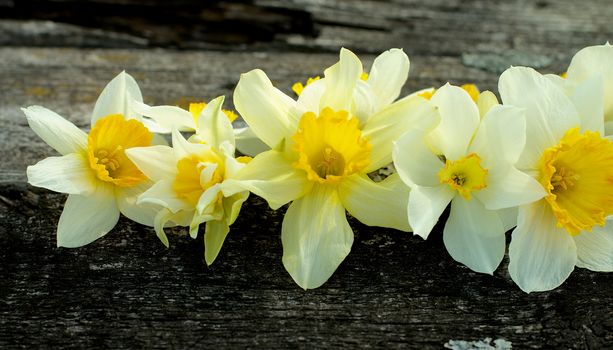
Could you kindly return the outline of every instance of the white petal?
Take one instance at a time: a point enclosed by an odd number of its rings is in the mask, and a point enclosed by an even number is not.
[[[543,76],[549,80],[555,85],[569,94],[572,89],[568,89],[571,87],[567,80],[561,76],[557,74],[544,74]]]
[[[473,194],[483,203],[488,210],[494,210],[512,207],[527,204],[538,200],[544,197],[546,193],[541,184],[535,179],[511,166],[499,168],[489,172],[487,179],[487,187]]]
[[[496,211],[500,218],[504,228],[505,233],[506,232],[513,228],[517,225],[518,207],[511,207],[513,208],[509,208],[498,210]]]
[[[229,231],[229,227],[225,220],[215,220],[213,221],[208,221],[206,225],[204,237],[205,249],[205,259],[206,263],[210,266],[214,261],[218,255],[221,249],[227,235]]]
[[[518,223],[517,227],[512,234],[512,238],[509,248],[509,272],[511,277],[520,288],[527,293],[535,291],[546,291],[556,288],[566,280],[574,268],[577,260],[577,253],[575,244],[571,236],[562,228],[557,227],[554,215],[549,207],[543,200],[536,203],[525,206],[519,208]]]
[[[297,104],[300,105],[302,110],[312,112],[319,115],[320,102],[326,88],[326,78],[314,81],[306,86],[304,88],[297,100]]]
[[[91,125],[94,126],[97,120],[106,116],[113,114],[122,114],[126,119],[137,118],[141,116],[132,110],[132,101],[143,102],[141,91],[133,77],[123,71],[108,83],[103,90],[97,100],[91,118]]]
[[[364,126],[374,114],[376,110],[376,97],[373,92],[371,87],[367,83],[360,79],[356,83],[354,91],[351,113],[352,116],[358,118],[360,122],[360,125]]]
[[[95,191],[97,184],[97,180],[84,155],[80,153],[71,153],[60,157],[49,157],[32,166],[27,166],[27,173],[28,181],[31,185],[48,189],[57,192],[72,194],[80,194],[85,195]]]
[[[189,210],[193,209],[185,200],[178,198],[172,187],[173,180],[162,180],[157,182],[137,198],[137,204],[149,204],[158,205],[169,209],[171,212],[176,213],[181,210]]]
[[[61,154],[66,155],[70,153],[81,152],[85,152],[87,145],[87,134],[73,124],[52,111],[40,106],[32,106],[22,109],[26,116],[30,128],[46,143]]]
[[[297,129],[298,118],[292,115],[292,109],[296,103],[295,101],[274,87],[264,72],[260,70],[255,70],[242,74],[234,92],[234,104],[237,110],[253,131],[259,138],[271,148],[275,147],[286,137],[293,135]]]
[[[132,105],[133,110],[145,117],[150,118],[150,120],[144,119],[143,123],[148,124],[150,132],[166,133],[170,133],[174,127],[181,131],[194,131],[196,128],[195,120],[190,112],[177,106],[149,106],[143,103],[134,101]]]
[[[270,150],[270,147],[260,140],[253,132],[248,126],[243,128],[238,128],[234,129],[235,137],[236,149],[241,153],[245,155],[253,157],[260,153]]]
[[[577,253],[578,257],[577,266],[595,271],[608,272],[613,272],[613,222],[610,218],[606,223],[606,227],[594,226],[591,232],[584,231],[574,237],[577,248]]]
[[[408,212],[409,222],[413,230],[414,234],[418,235],[426,239],[437,222],[442,213],[455,195],[456,191],[452,190],[448,185],[442,185],[437,187],[425,187],[417,186],[412,188],[409,198]]]
[[[57,245],[64,247],[79,247],[90,243],[108,233],[116,224],[119,218],[119,211],[113,194],[113,190],[111,186],[101,185],[92,194],[85,196],[70,194],[66,202],[58,224],[57,239]]]
[[[167,146],[152,146],[148,147],[135,147],[126,149],[125,153],[132,162],[137,166],[140,171],[153,181],[156,182],[165,179],[171,179],[175,177],[177,172],[176,161],[173,149]]]
[[[464,264],[474,271],[482,273],[492,274],[502,260],[505,250],[505,231],[498,215],[495,211],[486,210],[480,202],[474,198],[468,201],[458,196],[451,202],[451,211],[443,232],[443,240],[448,252],[455,260]]]
[[[150,188],[154,184],[148,180],[135,186],[122,188],[123,187],[116,187],[115,192],[119,209],[122,214],[131,220],[143,225],[153,227],[155,218],[161,207],[143,203],[137,205],[138,197]]]
[[[326,186],[315,186],[309,194],[293,202],[290,206],[285,215],[282,226],[283,264],[294,280],[299,286],[305,289],[316,288],[326,282],[350,251],[353,241],[353,233],[346,219],[345,211],[334,188]]]
[[[439,150],[450,160],[456,160],[465,155],[469,144],[473,137],[476,131],[480,121],[480,117],[478,109],[476,105],[467,92],[459,87],[447,84],[438,89],[431,99],[432,103],[437,106],[441,117],[440,123],[431,133],[430,137],[433,144]]]
[[[569,81],[582,82],[594,76],[601,76],[604,82],[604,107],[605,119],[609,121],[613,120],[613,65],[610,63],[613,62],[613,46],[609,45],[599,45],[587,47],[579,51],[573,58],[567,72],[567,78]]]
[[[398,101],[388,106],[371,117],[363,128],[363,136],[367,138],[372,145],[371,154],[371,162],[365,171],[370,172],[376,170],[392,162],[392,153],[393,141],[397,140],[401,135],[413,128],[425,128],[430,127],[439,120],[435,107],[429,101],[417,96],[409,96]]]
[[[272,150],[262,153],[256,157],[250,162],[237,174],[235,179],[229,179],[223,182],[222,187],[225,196],[230,196],[238,192],[249,191],[265,199],[272,209],[276,209],[293,200],[302,196],[310,190],[312,185],[310,181],[307,180],[305,172],[294,168],[289,160],[285,159],[284,155],[277,151]]]
[[[526,121],[526,145],[518,164],[518,168],[531,168],[538,162],[544,150],[556,144],[568,129],[581,126],[579,116],[572,102],[558,86],[531,68],[523,67],[512,67],[501,74],[499,81],[499,90],[504,104],[508,104],[525,109]]]
[[[407,79],[409,74],[410,62],[408,56],[404,53],[402,49],[391,49],[380,54],[374,61],[368,79],[368,83],[372,88],[378,99],[377,110],[392,103],[399,95],[402,87]]]
[[[343,205],[351,215],[366,225],[392,228],[407,232],[411,230],[408,221],[407,212],[409,193],[409,188],[402,182],[397,174],[393,174],[377,184],[364,175],[360,176],[359,175],[351,176],[343,180],[339,187],[339,195]]]
[[[341,48],[339,62],[328,68],[324,71],[325,79],[325,91],[320,101],[320,110],[328,107],[338,111],[340,110],[351,111],[351,106],[356,85],[359,78],[362,73],[362,65],[357,56],[345,48]]]
[[[415,129],[406,133],[402,136],[394,143],[393,154],[394,165],[399,175],[404,182],[411,187],[415,185],[429,187],[435,187],[440,185],[440,181],[438,175],[439,170],[444,167],[444,163],[437,157],[427,145],[426,140],[427,131]]]
[[[210,101],[206,106],[202,112],[199,119],[197,134],[203,138],[208,143],[213,146],[218,148],[223,142],[229,142],[234,147],[235,143],[234,138],[234,133],[231,122],[222,110],[222,106],[224,101],[224,96],[220,96]]]
[[[505,166],[516,164],[524,148],[526,139],[526,125],[525,116],[523,110],[512,106],[497,105],[491,108],[489,112],[484,116],[471,145],[469,149],[469,153],[473,152],[479,155],[482,161],[481,165],[485,168],[490,169],[500,165]]]
[[[595,76],[577,85],[574,90],[571,97],[581,117],[581,125],[582,131],[597,131],[602,135],[604,132],[604,103],[605,96],[603,91],[604,87],[602,77],[600,76]],[[613,100],[613,95],[608,98]],[[613,93],[613,88],[611,92]]]

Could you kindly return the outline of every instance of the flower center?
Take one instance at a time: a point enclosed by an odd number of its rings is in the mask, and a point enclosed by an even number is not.
[[[545,150],[540,161],[540,176],[539,180],[546,190],[548,194],[545,199],[551,207],[556,218],[559,227],[564,227],[570,235],[576,235],[585,230],[591,231],[594,225],[604,225],[606,216],[613,214],[613,142],[603,138],[596,132],[579,133],[579,128],[574,128],[567,131],[558,145]]]
[[[202,102],[198,103],[190,103],[188,109],[190,113],[191,113],[196,125],[198,125],[199,120],[201,112],[203,111],[207,104],[208,103]],[[222,111],[226,116],[229,120],[231,122],[232,122],[238,118],[238,115],[234,112],[230,110],[222,109]]]
[[[137,147],[150,146],[153,136],[143,124],[136,120],[126,120],[121,114],[107,116],[98,120],[88,135],[87,153],[90,166],[94,171],[98,179],[122,187],[128,187],[133,186],[146,179],[146,176],[130,161],[125,154],[125,150],[132,147]]]
[[[224,169],[222,160],[215,153],[208,153],[200,156],[191,155],[181,159],[177,162],[177,176],[173,182],[172,187],[177,196],[185,200],[191,205],[195,207],[204,191],[214,185],[223,181]]]
[[[453,189],[458,191],[460,195],[467,200],[471,200],[471,192],[485,188],[487,185],[487,177],[488,171],[480,166],[481,159],[477,154],[472,153],[455,161],[445,160],[445,166],[438,173],[440,183],[446,183]]]
[[[358,127],[359,123],[358,118],[349,118],[348,112],[344,111],[336,112],[329,108],[324,108],[318,118],[313,112],[306,112],[301,118],[298,131],[293,137],[295,144],[294,148],[298,154],[298,160],[293,166],[306,171],[309,180],[321,183],[336,183],[346,176],[356,173],[370,164],[370,158],[371,146],[367,139],[363,138]]]

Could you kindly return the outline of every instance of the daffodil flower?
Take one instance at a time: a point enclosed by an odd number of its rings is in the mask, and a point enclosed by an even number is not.
[[[147,179],[125,155],[125,151],[131,147],[151,145],[154,136],[139,120],[140,116],[130,110],[130,100],[143,100],[137,84],[130,75],[122,72],[105,87],[95,105],[91,118],[91,130],[88,135],[73,124],[52,111],[40,106],[33,106],[23,109],[31,129],[49,145],[62,155],[58,157],[49,157],[26,169],[29,184],[58,192],[69,194],[59,221],[57,231],[57,246],[76,247],[85,245],[105,235],[117,224],[120,212],[129,218],[139,223],[152,226],[154,213],[151,208],[136,206],[136,197],[151,185]]]
[[[394,102],[408,76],[409,58],[399,49],[387,51],[375,59],[367,82],[359,79],[363,72],[361,61],[349,50],[341,49],[339,62],[325,70],[324,77],[306,86],[296,102],[274,87],[263,71],[255,70],[242,75],[234,94],[234,104],[251,129],[271,150],[257,155],[241,172],[234,181],[228,181],[227,194],[246,189],[266,199],[274,210],[291,201],[282,224],[283,263],[295,282],[303,288],[315,288],[323,284],[332,274],[350,251],[354,236],[346,218],[345,210],[365,224],[395,228],[404,231],[410,231],[406,216],[408,190],[395,174],[376,184],[366,175],[391,162],[392,141],[423,119],[433,116],[435,109],[423,98],[412,96]]]
[[[440,122],[433,120],[427,128],[410,130],[394,144],[394,164],[401,178],[411,189],[408,205],[408,219],[415,233],[426,239],[445,208],[451,202],[451,211],[443,231],[443,238],[445,246],[452,257],[475,271],[492,274],[502,260],[505,250],[505,232],[515,224],[513,207],[532,202],[543,197],[545,193],[537,181],[514,167],[524,147],[525,139],[525,120],[522,111],[514,107],[495,105],[481,119],[479,110],[473,96],[461,88],[448,84],[435,91],[430,101],[439,108]]]
[[[231,123],[221,108],[224,98],[220,97],[211,101],[201,112],[197,121],[201,131],[199,143],[188,142],[175,127],[172,133],[173,147],[164,146],[138,147],[127,150],[126,154],[146,176],[156,183],[139,197],[138,203],[158,205],[163,208],[156,214],[154,228],[159,238],[167,247],[169,243],[163,227],[169,222],[182,226],[189,226],[190,236],[196,238],[200,224],[206,222],[205,235],[205,260],[210,266],[217,256],[229,231],[229,226],[236,220],[243,202],[247,199],[249,192],[245,190],[226,197],[223,193],[224,181],[235,177],[238,171],[244,167],[247,157],[235,159],[234,154],[235,141]]]
[[[605,135],[613,135],[613,46],[608,43],[607,44],[587,47],[576,53],[572,59],[565,76],[546,75],[564,89],[575,105],[580,114],[599,114],[604,113]],[[603,95],[593,95],[594,91],[602,91]],[[600,125],[594,125],[595,129]],[[604,83],[604,89],[601,88]]]
[[[162,106],[150,106],[145,104],[140,101],[133,102],[133,109],[144,116],[144,120],[152,131],[157,133],[166,134],[170,133],[174,129],[187,132],[194,132],[193,138],[194,142],[207,137],[206,135],[209,131],[204,128],[199,123],[201,113],[208,104],[203,102],[189,104],[188,111],[177,106],[164,105]],[[266,145],[259,140],[248,127],[242,127],[233,129],[237,148],[241,153],[253,156],[269,149]],[[231,110],[222,109],[223,114],[227,117],[230,122],[237,121],[238,115]]]
[[[526,146],[519,158],[518,167],[532,174],[540,183],[546,195],[543,199],[520,207],[517,226],[513,232],[509,250],[509,272],[513,280],[526,292],[550,290],[562,284],[576,266],[596,271],[613,271],[613,225],[609,216],[613,213],[613,142],[603,136],[604,128],[602,109],[580,110],[560,87],[531,68],[515,67],[509,69],[502,74],[499,81],[499,89],[503,103],[523,108],[526,113]],[[601,86],[590,94],[585,94],[585,104],[599,103],[603,95]]]

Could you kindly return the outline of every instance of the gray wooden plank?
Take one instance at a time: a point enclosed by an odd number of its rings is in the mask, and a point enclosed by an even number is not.
[[[217,1],[213,3],[191,0],[157,3],[153,1],[123,0],[89,0],[80,2],[68,0],[25,0],[17,2],[0,3],[0,43],[7,46],[160,47],[191,49],[286,51],[291,50],[333,52],[340,46],[350,47],[360,52],[376,53],[389,47],[402,46],[420,55],[459,56],[468,52],[500,52],[514,50],[549,55],[567,55],[588,44],[603,43],[613,37],[613,28],[610,24],[613,8],[608,0],[543,0],[539,1],[437,0],[426,1],[406,0],[288,0]]]

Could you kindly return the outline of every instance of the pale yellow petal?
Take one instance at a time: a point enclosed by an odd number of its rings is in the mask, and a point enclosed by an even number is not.
[[[225,196],[230,196],[238,192],[249,191],[267,200],[271,208],[276,209],[293,200],[302,196],[309,191],[312,186],[311,182],[307,180],[306,173],[293,167],[290,160],[286,159],[282,153],[277,151],[272,150],[260,154],[250,162],[238,173],[234,179],[229,179],[223,182],[222,189]]]
[[[316,186],[308,195],[293,202],[286,213],[282,224],[283,263],[286,269],[298,285],[305,289],[317,288],[327,281],[350,251],[353,241],[353,233],[346,219],[345,211],[334,188],[329,186]]]
[[[264,72],[260,70],[254,70],[247,73],[242,74],[234,92],[234,104],[237,110],[255,134],[265,143],[271,148],[275,148],[283,139],[292,135],[296,132],[298,120],[299,116],[294,116],[292,109],[297,105],[295,101],[274,87]]]
[[[205,251],[205,259],[206,263],[210,266],[214,261],[218,255],[221,249],[227,235],[229,231],[229,226],[225,220],[215,220],[213,221],[208,221],[206,225],[204,237]]]
[[[365,175],[357,175],[351,176],[343,180],[339,187],[339,195],[343,205],[350,214],[363,223],[370,226],[376,226],[392,228],[406,232],[411,231],[408,221],[407,211],[409,194],[410,190],[400,179],[398,174],[393,174],[377,184]]]

